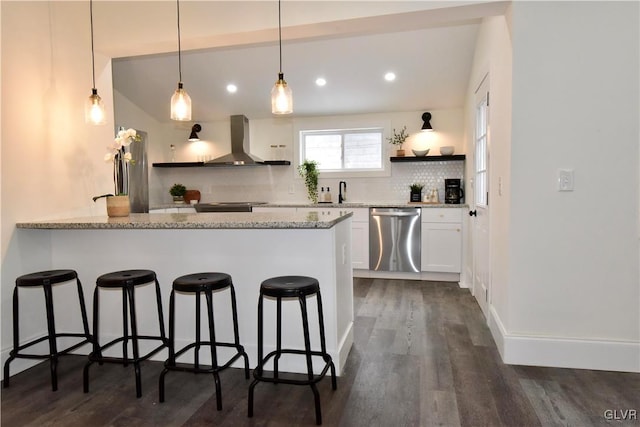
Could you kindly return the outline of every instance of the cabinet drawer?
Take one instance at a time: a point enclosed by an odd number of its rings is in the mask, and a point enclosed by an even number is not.
[[[454,223],[458,223],[462,222],[462,208],[422,208],[422,222],[437,222]]]

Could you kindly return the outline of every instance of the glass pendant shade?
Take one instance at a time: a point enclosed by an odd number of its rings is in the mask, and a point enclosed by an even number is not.
[[[179,121],[191,121],[191,114],[192,110],[190,97],[187,93],[183,88],[182,81],[178,85],[178,86],[171,99],[171,119]]]
[[[102,125],[106,123],[106,116],[105,107],[103,102],[101,98],[97,93],[97,89],[93,88],[92,93],[87,99],[85,103],[85,119],[86,123],[96,125]]]
[[[283,73],[279,73],[279,77],[271,92],[272,114],[289,114],[293,112],[293,101],[291,88],[289,87],[284,79]]]

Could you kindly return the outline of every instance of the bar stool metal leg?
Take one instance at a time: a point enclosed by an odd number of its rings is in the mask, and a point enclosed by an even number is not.
[[[211,290],[206,290],[205,293],[208,314],[209,332],[210,347],[212,364],[214,381],[215,382],[216,398],[217,410],[221,410],[222,406],[221,385],[218,371],[219,365],[218,367],[217,354],[215,328],[212,298],[212,294]]]
[[[178,371],[198,373],[211,373],[214,378],[217,410],[222,410],[222,394],[220,377],[219,372],[231,366],[240,356],[244,359],[245,377],[249,378],[248,357],[239,341],[239,332],[235,293],[230,274],[210,272],[209,273],[198,273],[182,276],[174,280],[172,288],[172,300],[169,311],[170,321],[170,340],[169,359],[165,360],[164,368],[159,379],[160,402],[164,402],[165,396],[165,377],[168,371]],[[195,314],[195,340],[179,350],[175,351],[175,326],[175,292],[191,294],[195,296],[196,307]],[[219,342],[216,336],[214,307],[213,302],[213,292],[227,290],[231,292],[231,305],[233,325],[233,342]],[[208,341],[202,338],[201,326],[202,322],[202,305],[201,292],[205,295],[207,316],[206,323],[209,329]],[[218,346],[234,348],[237,352],[224,362],[220,362],[218,356]],[[211,361],[211,367],[201,365],[199,352],[205,345],[209,346]],[[190,349],[194,349],[193,363],[185,363],[177,364],[177,360]]]
[[[52,391],[57,391],[58,385],[57,367],[60,356],[68,354],[86,343],[93,344],[93,339],[89,332],[84,299],[80,280],[74,270],[65,269],[63,270],[50,270],[22,275],[16,279],[12,297],[13,319],[12,333],[13,349],[9,352],[9,356],[4,366],[4,387],[10,387],[10,363],[17,358],[32,359],[48,359]],[[19,287],[33,288],[42,286],[44,297],[47,328],[47,335],[20,344]],[[53,286],[75,280],[82,320],[83,332],[57,332],[56,327],[53,293]],[[48,353],[35,353],[23,352],[29,347],[46,341],[48,345]],[[57,339],[64,338],[82,338],[81,341],[60,350]]]

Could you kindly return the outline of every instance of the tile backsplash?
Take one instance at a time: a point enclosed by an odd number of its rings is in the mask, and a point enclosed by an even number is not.
[[[263,167],[252,167],[206,168],[151,168],[150,185],[150,206],[153,207],[172,202],[168,190],[174,183],[179,182],[191,189],[200,190],[203,202],[216,201],[258,201],[303,203],[307,201],[305,186],[293,166],[277,166]],[[437,188],[442,202],[444,195],[444,178],[464,178],[464,161],[413,162],[391,163],[391,177],[354,178],[343,179],[348,184],[347,201],[356,202],[404,202],[409,200],[409,186],[413,183],[422,183],[425,189],[423,194],[433,188]],[[320,174],[319,187],[330,187],[334,202],[338,201],[338,183],[341,179],[324,179]]]

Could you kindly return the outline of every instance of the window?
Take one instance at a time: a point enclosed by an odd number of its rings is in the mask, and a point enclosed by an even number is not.
[[[487,160],[488,154],[487,150],[488,138],[488,94],[480,102],[476,108],[476,121],[475,144],[475,202],[476,206],[486,207],[488,203],[488,193]]]
[[[378,171],[383,170],[383,128],[368,128],[364,129],[305,130],[300,132],[300,161],[309,160],[316,160],[320,171],[331,172]]]

